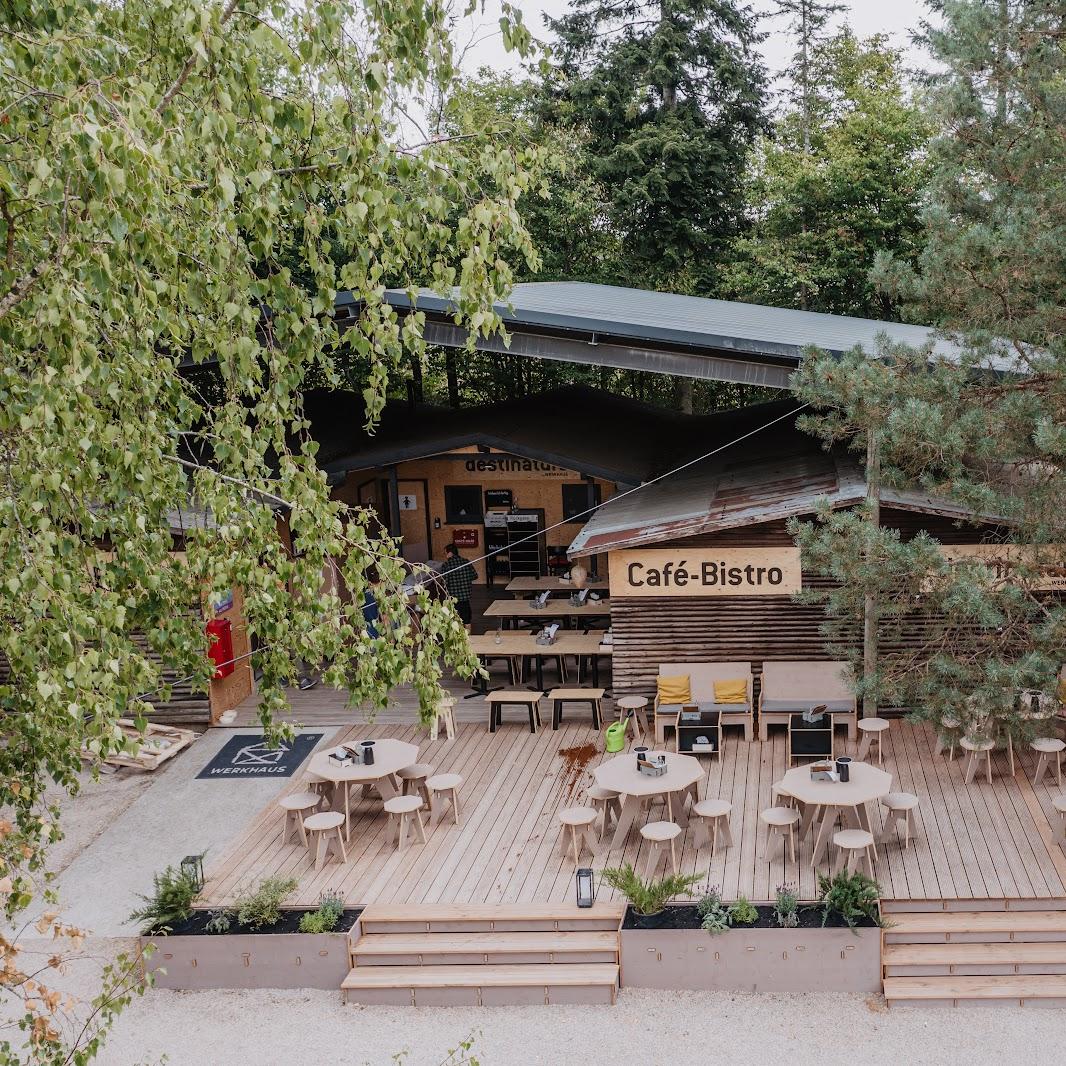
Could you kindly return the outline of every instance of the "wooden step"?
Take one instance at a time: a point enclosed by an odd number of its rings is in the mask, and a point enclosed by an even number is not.
[[[1066,941],[1028,942],[1011,941],[983,943],[961,942],[946,942],[919,944],[884,944],[882,955],[885,977],[895,977],[947,975],[1038,974],[1066,974]]]
[[[1066,939],[1066,912],[1051,910],[1020,910],[1016,911],[957,911],[894,913],[888,919],[889,925],[885,932],[886,942],[896,944],[915,940],[938,941],[961,937],[972,940],[987,937],[1000,940],[1021,935],[1039,935]]]
[[[625,910],[621,904],[599,904],[591,908],[579,908],[575,905],[559,904],[441,904],[395,905],[369,904],[360,915],[360,928],[365,933],[396,932],[439,932],[567,930],[583,929],[618,930]]]
[[[1012,1004],[1040,1003],[1044,1005],[1066,1006],[1066,975],[1018,975],[1014,976],[961,976],[887,977],[884,982],[885,999],[891,1004],[910,1003],[956,1005],[979,1001],[993,1001]]]
[[[573,965],[513,965],[361,966],[353,968],[341,984],[345,1003],[432,1006],[613,1003],[618,983],[618,966],[611,964]]]
[[[372,965],[487,964],[618,963],[618,933],[610,930],[547,931],[428,933],[365,933],[352,947],[353,962],[360,966]]]

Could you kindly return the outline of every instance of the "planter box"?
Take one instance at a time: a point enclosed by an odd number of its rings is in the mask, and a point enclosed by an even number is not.
[[[723,990],[774,993],[818,991],[833,992],[881,992],[881,929],[863,928],[853,933],[846,929],[753,929],[735,928],[715,936],[698,929],[623,929],[621,936],[621,986],[686,990]]]
[[[145,970],[153,975],[156,987],[184,990],[223,989],[307,988],[337,990],[350,969],[348,930],[339,930],[323,934],[289,933],[242,933],[210,935],[177,935],[139,938],[142,949],[150,944],[156,949],[144,962]]]

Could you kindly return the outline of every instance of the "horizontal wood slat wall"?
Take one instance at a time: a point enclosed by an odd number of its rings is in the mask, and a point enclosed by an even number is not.
[[[827,660],[845,658],[847,647],[862,648],[862,635],[859,626],[835,651],[828,650],[821,629],[823,606],[798,604],[789,596],[753,596],[745,597],[628,598],[612,597],[613,659],[612,682],[615,694],[654,696],[660,662],[750,661],[757,676],[764,660]],[[650,547],[698,548],[736,546],[755,547],[793,545],[784,520],[696,536]],[[900,529],[906,541],[923,528],[945,543],[970,543],[987,537],[991,529],[959,529],[947,518],[885,509],[884,525]],[[940,622],[936,617],[917,615],[904,622],[892,622],[895,633],[891,639],[882,639],[881,647],[887,654],[917,646]],[[831,588],[831,580],[805,574],[803,589]]]

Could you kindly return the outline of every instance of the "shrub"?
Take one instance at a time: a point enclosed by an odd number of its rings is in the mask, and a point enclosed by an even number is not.
[[[192,903],[199,891],[194,878],[172,866],[168,866],[165,870],[153,876],[153,890],[151,895],[139,895],[144,905],[131,913],[130,920],[140,922],[144,933],[167,932],[174,926],[188,919],[192,911]]]
[[[645,881],[637,875],[631,864],[627,863],[622,868],[608,868],[603,871],[603,880],[626,897],[636,913],[643,916],[658,914],[673,899],[688,892],[702,877],[698,874],[671,874],[658,881]]]
[[[732,923],[736,925],[752,925],[758,921],[759,913],[756,907],[744,896],[740,896],[729,908],[729,916]]]
[[[826,924],[831,914],[836,914],[853,930],[859,921],[867,919],[880,926],[882,922],[878,908],[880,890],[878,884],[861,872],[847,873],[842,871],[833,877],[819,875],[818,884],[823,915],[821,924]]]
[[[697,913],[701,920],[701,928],[713,936],[726,932],[732,921],[730,910],[724,903],[717,887],[712,887],[707,890],[697,903],[696,907]]]
[[[785,883],[777,888],[774,906],[775,918],[778,925],[783,928],[796,928],[799,923],[799,901],[794,887]]]
[[[222,934],[228,931],[232,922],[232,913],[228,910],[222,909],[212,911],[205,925],[205,931],[211,934]]]
[[[236,915],[239,924],[254,929],[277,924],[281,917],[281,904],[296,889],[298,882],[295,878],[285,879],[273,877],[263,879],[255,889],[241,895],[237,901]]]
[[[343,897],[339,893],[326,891],[320,898],[319,905],[315,911],[307,912],[300,919],[299,928],[302,933],[322,933],[331,931],[335,928],[343,913],[344,907]]]

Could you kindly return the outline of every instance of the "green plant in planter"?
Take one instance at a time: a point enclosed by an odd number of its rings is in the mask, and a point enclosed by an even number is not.
[[[299,882],[294,878],[287,879],[273,877],[263,879],[255,889],[242,894],[238,899],[236,911],[238,924],[254,929],[277,924],[281,918],[281,904],[296,888]]]
[[[796,928],[799,923],[799,900],[794,886],[786,884],[777,887],[774,908],[775,919],[779,927],[786,928]]]
[[[853,931],[858,922],[866,918],[881,927],[882,921],[878,908],[880,892],[877,882],[860,872],[847,873],[842,871],[832,877],[819,874],[818,885],[823,916],[822,925],[826,924],[831,914],[837,914]]]
[[[601,879],[611,887],[623,894],[638,915],[645,917],[660,913],[671,900],[690,891],[702,878],[699,874],[671,874],[658,881],[644,880],[638,876],[631,864],[627,863],[622,868],[605,868]]]
[[[225,909],[211,911],[208,919],[205,924],[205,931],[211,934],[224,934],[230,929],[232,922],[233,915],[229,910]]]
[[[140,922],[144,933],[167,933],[175,925],[187,920],[191,916],[193,902],[198,892],[198,885],[192,876],[169,865],[165,870],[153,876],[153,890],[151,894],[138,896],[145,904],[131,913],[130,920]]]
[[[701,928],[713,936],[726,932],[732,923],[731,911],[726,906],[717,887],[709,887],[696,905],[697,914],[701,920]]]
[[[344,899],[339,893],[328,891],[320,895],[319,906],[315,911],[308,912],[302,915],[299,925],[300,932],[307,933],[323,933],[331,931],[335,928],[344,911]]]
[[[729,916],[733,925],[753,925],[759,920],[759,913],[756,907],[744,896],[740,896],[729,908]]]

